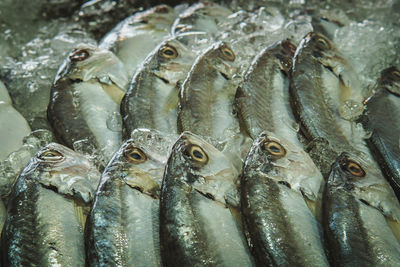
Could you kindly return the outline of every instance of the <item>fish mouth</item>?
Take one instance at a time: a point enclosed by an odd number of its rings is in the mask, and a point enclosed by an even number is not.
[[[219,70],[219,74],[226,80],[230,80],[230,77],[226,74],[220,71]]]
[[[160,80],[166,84],[170,84],[170,81],[161,75],[157,73],[155,73],[155,76],[160,79]]]

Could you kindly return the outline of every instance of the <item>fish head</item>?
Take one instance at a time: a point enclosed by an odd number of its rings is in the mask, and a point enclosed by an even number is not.
[[[196,54],[187,47],[182,43],[180,42],[178,37],[171,39],[164,42],[157,48],[157,51],[154,55],[157,65],[154,71],[155,75],[170,84],[176,85],[178,82],[183,80],[186,76],[195,58]]]
[[[303,39],[301,43],[301,46],[307,47],[311,49],[312,51],[312,56],[317,57],[315,58],[320,58],[324,56],[328,56],[331,57],[336,51],[337,50],[335,45],[326,37],[319,33],[313,32],[309,32]]]
[[[158,198],[164,170],[170,150],[176,137],[174,136],[165,134],[155,130],[143,129],[135,129],[131,135],[131,139],[127,140],[115,154],[113,158],[107,166],[105,170],[105,178],[119,179],[123,181],[131,187],[154,198]]]
[[[400,73],[399,69],[393,66],[382,71],[381,74],[379,81],[380,84],[389,91],[394,94],[400,96]]]
[[[224,154],[198,136],[188,132],[183,132],[173,147],[168,163],[169,167],[174,166],[173,170],[178,173],[177,177],[185,184],[187,184],[203,195],[211,199],[226,205],[226,201],[227,195],[233,194],[233,192],[237,191],[236,187],[238,180],[238,172],[231,162],[226,158]]]
[[[364,203],[381,211],[383,215],[396,221],[400,221],[400,205],[392,189],[383,176],[379,168],[373,163],[351,153],[345,152],[339,155],[332,167],[330,175],[328,179],[328,187],[332,190],[340,190],[348,194],[351,194]]]
[[[214,33],[218,32],[218,22],[230,15],[232,12],[227,8],[212,2],[208,1],[201,1],[182,12],[179,17],[175,22],[172,28],[172,32],[175,34],[180,34],[185,32],[202,31],[210,33]]]
[[[345,58],[339,51],[333,42],[323,35],[319,33],[314,32],[310,32],[302,40],[296,53],[297,54],[300,49],[305,49],[310,51],[312,57],[316,58],[322,64],[329,69],[338,76],[346,71],[343,70],[349,67],[349,63]]]
[[[150,9],[132,16],[130,21],[126,26],[130,28],[132,27],[149,30],[156,30],[158,29],[163,30],[167,27],[170,27],[174,20],[176,15],[175,10],[171,7],[167,5],[162,4],[154,7]]]
[[[61,66],[56,76],[55,81],[61,78],[67,77],[72,80],[77,80],[86,82],[92,79],[95,79],[106,85],[116,84],[120,89],[124,90],[128,82],[128,76],[123,64],[112,52],[105,49],[100,49],[95,46],[86,44],[80,44],[70,52],[67,58]]]
[[[50,143],[39,151],[32,159],[21,175],[40,183],[45,187],[52,189],[57,192],[78,199],[87,203],[92,200],[100,179],[100,173],[96,168],[85,156],[57,143]]]
[[[236,55],[232,49],[226,42],[220,42],[207,49],[205,53],[198,58],[196,64],[203,64],[208,65],[208,67],[212,68],[219,72],[224,78],[230,80],[237,72],[239,68],[235,65]]]
[[[262,174],[262,177],[275,180],[278,183],[286,186],[300,193],[304,196],[313,201],[320,197],[323,183],[323,179],[322,175],[306,152],[301,148],[287,140],[267,131],[263,131],[258,137],[253,144],[245,164],[245,171],[254,171]]]
[[[360,163],[350,158],[350,155],[347,153],[342,153],[336,160],[332,166],[331,172],[329,176],[328,184],[333,187],[343,189],[346,191],[354,191],[358,180],[364,179],[366,175],[366,171],[364,169],[360,164]]]
[[[334,75],[338,78],[343,91],[341,97],[343,102],[348,99],[351,98],[359,102],[363,102],[363,98],[360,93],[362,90],[360,81],[353,67],[346,58],[328,38],[319,33],[314,32],[310,32],[302,40],[296,52],[296,57],[302,50],[307,51],[304,56],[310,56],[317,60],[322,65]]]

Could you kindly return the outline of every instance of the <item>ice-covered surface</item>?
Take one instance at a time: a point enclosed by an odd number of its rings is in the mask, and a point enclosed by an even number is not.
[[[399,25],[390,24],[380,21],[363,20],[362,22],[353,22],[339,29],[335,33],[334,41],[337,43],[339,49],[346,55],[358,74],[365,92],[365,96],[368,97],[368,94],[373,87],[381,71],[385,68],[393,65],[400,66],[400,58],[399,54],[400,48],[400,31]]]
[[[9,194],[13,185],[21,171],[40,148],[50,143],[55,141],[53,134],[47,130],[38,130],[34,131],[23,139],[23,145],[17,150],[13,152],[9,155],[7,159],[0,161],[0,198],[6,198]]]
[[[5,64],[1,66],[0,74],[4,82],[8,88],[16,109],[27,119],[32,129],[49,128],[46,124],[46,112],[49,99],[51,86],[55,75],[60,65],[68,53],[79,43],[88,43],[96,45],[95,40],[80,26],[65,19],[54,20],[43,26],[36,36],[31,40],[20,47],[18,56],[7,58]]]

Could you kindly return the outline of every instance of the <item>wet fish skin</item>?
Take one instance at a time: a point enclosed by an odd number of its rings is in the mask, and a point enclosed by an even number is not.
[[[235,53],[226,42],[217,42],[205,50],[196,60],[182,85],[179,97],[178,126],[178,132],[188,131],[200,135],[219,149],[235,164],[236,169],[240,170],[243,164],[243,159],[248,150],[251,141],[245,132],[241,132],[239,121],[235,113],[234,106],[235,93],[239,83],[243,79],[237,73],[238,68]]]
[[[327,180],[329,174],[326,170],[327,166],[333,164],[338,156],[343,152],[347,152],[361,162],[368,174],[366,178],[359,181],[359,186],[364,189],[356,192],[358,196],[368,201],[370,205],[381,211],[386,217],[391,218],[397,221],[399,217],[399,204],[392,190],[379,169],[379,167],[374,161],[364,142],[362,135],[349,135],[344,126],[350,126],[352,122],[338,118],[338,114],[337,105],[332,105],[325,97],[325,93],[330,84],[334,89],[339,80],[334,75],[331,81],[326,75],[332,75],[330,70],[323,66],[313,54],[324,55],[326,48],[331,47],[326,38],[318,34],[313,33],[309,33],[303,40],[298,49],[295,56],[290,89],[292,99],[292,103],[299,119],[304,133],[313,147],[320,150],[311,151],[310,155],[314,157],[316,162],[324,173]],[[334,58],[335,52],[328,50],[328,58]],[[324,73],[326,80],[322,79],[322,73]],[[325,155],[321,159],[320,155]]]
[[[322,138],[329,141],[331,146],[335,149],[338,147],[348,146],[349,144],[343,132],[337,127],[332,127],[335,123],[334,115],[326,102],[324,88],[325,90],[324,82],[322,78],[323,71],[327,71],[318,58],[324,57],[331,58],[336,58],[336,52],[333,46],[328,39],[316,33],[309,33],[300,44],[296,52],[293,64],[293,68],[290,87],[291,98],[293,109],[301,124],[301,130],[310,142],[318,138]]]
[[[268,132],[262,132],[254,142],[245,164],[241,178],[241,206],[242,216],[250,248],[258,266],[329,266],[325,253],[318,223],[308,207],[302,193],[295,189],[296,182],[291,181],[290,177],[297,174],[301,161],[284,164],[286,152],[290,158],[290,149],[272,134]],[[310,179],[318,178],[311,175]]]
[[[157,6],[135,14],[127,18],[121,22],[100,41],[99,47],[105,49],[112,51],[120,58],[128,72],[129,77],[132,77],[140,65],[145,59],[151,51],[157,47],[162,40],[166,38],[169,34],[170,29],[179,11],[174,9],[167,5],[157,5]]]
[[[143,129],[134,131],[132,138],[124,143],[107,166],[102,176],[101,182],[96,194],[93,206],[87,221],[86,242],[87,266],[161,266],[161,259],[159,246],[159,198],[161,181],[168,154],[168,143],[163,134],[152,130]]]
[[[288,40],[284,40],[270,46],[261,51],[254,60],[246,74],[243,83],[237,88],[235,99],[235,106],[239,119],[244,125],[246,130],[250,137],[256,139],[261,132],[267,130],[278,133],[284,132],[285,137],[288,135],[293,137],[291,140],[297,141],[297,133],[293,126],[295,122],[290,110],[289,93],[289,77],[288,77],[292,64],[292,60],[296,47]],[[281,121],[285,122],[282,127]],[[286,134],[290,128],[293,129]],[[265,114],[271,114],[266,117]]]
[[[400,246],[398,241],[389,227],[386,219],[381,212],[374,207],[370,205],[370,201],[357,195],[357,191],[361,189],[358,183],[369,173],[357,162],[352,160],[351,155],[347,153],[342,153],[333,164],[325,192],[324,207],[324,224],[325,234],[330,253],[331,263],[334,266],[365,266],[369,265],[378,266],[396,266],[400,259]]]
[[[216,140],[222,141],[235,134],[240,131],[238,120],[233,114],[233,102],[237,84],[231,80],[235,72],[235,57],[234,53],[226,43],[220,42],[210,47],[201,55],[196,60],[182,86],[180,94],[180,98],[178,118],[178,129],[180,132],[189,131],[204,137],[208,136]]]
[[[178,83],[184,79],[192,64],[196,57],[196,53],[186,47],[180,39],[190,39],[190,36],[172,38],[160,44],[146,60],[141,69],[135,75],[125,96],[121,104],[121,112],[124,124],[125,134],[127,137],[134,129],[143,128],[154,129],[168,133],[177,133],[177,123],[178,95],[179,91],[178,87]]]
[[[221,32],[219,25],[222,21],[232,13],[230,9],[215,3],[206,1],[201,1],[198,3],[194,4],[183,11],[175,21],[172,27],[171,31],[173,35],[178,35],[187,32],[205,32],[209,35],[215,35]]]
[[[237,174],[228,160],[218,150],[214,149],[200,138],[185,131],[174,145],[165,170],[163,183],[161,191],[160,212],[160,234],[162,258],[164,266],[234,266],[252,265],[250,257],[247,253],[245,241],[240,238],[240,234],[231,214],[225,206],[224,191],[219,194],[217,190],[229,179],[231,184],[233,177]]]
[[[382,71],[378,84],[377,91],[374,96],[369,99],[367,103],[367,110],[364,114],[363,123],[366,130],[373,133],[367,141],[369,147],[379,163],[379,165],[399,198],[400,194],[400,148],[398,131],[400,128],[400,121],[397,117],[400,111],[400,82],[399,71],[396,67],[391,67]]]
[[[293,168],[297,169],[297,175],[288,174],[285,179],[291,186],[292,190],[300,192],[309,200],[320,207],[321,199],[321,189],[324,182],[320,173],[309,156],[303,149],[303,144],[299,141],[297,124],[293,116],[290,105],[289,94],[289,77],[292,64],[292,60],[296,47],[288,40],[282,40],[262,50],[253,61],[244,79],[243,83],[238,87],[235,98],[236,111],[242,124],[253,140],[256,140],[263,131],[268,131],[270,135],[277,139],[284,146],[289,153],[286,155],[287,165],[292,161]],[[319,208],[314,212],[319,213]],[[284,163],[281,165],[285,169]]]
[[[3,199],[7,199],[12,189],[14,184],[22,170],[24,169],[32,157],[43,147],[50,143],[55,142],[55,138],[52,132],[47,130],[42,129],[33,131],[27,136],[23,140],[23,145],[16,151],[10,154],[6,160],[0,162],[0,197]]]
[[[2,243],[3,255],[2,259],[4,266],[39,266],[70,265],[72,261],[76,267],[85,265],[83,230],[85,219],[85,211],[90,203],[99,180],[100,175],[96,168],[83,156],[59,144],[51,143],[38,152],[22,172],[15,185],[8,204],[8,213],[2,234]]]
[[[110,126],[109,123],[120,119],[119,110],[118,106],[124,93],[124,88],[128,81],[127,75],[122,64],[111,52],[87,45],[80,45],[68,55],[68,57],[60,67],[52,87],[51,94],[51,98],[48,108],[48,118],[58,139],[71,148],[74,148],[78,142],[84,142],[84,152],[91,153],[96,149],[101,150],[102,159],[99,160],[106,162],[118,148],[121,142],[121,127],[116,123]]]

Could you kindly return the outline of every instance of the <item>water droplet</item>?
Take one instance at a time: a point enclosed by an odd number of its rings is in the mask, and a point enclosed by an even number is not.
[[[339,109],[339,113],[342,118],[349,121],[353,121],[357,119],[362,114],[365,107],[361,102],[358,102],[354,100],[351,99],[346,101],[345,102]]]
[[[110,113],[106,121],[107,128],[112,131],[117,132],[121,132],[122,128],[122,119],[120,114],[118,113],[120,112],[114,112]]]

